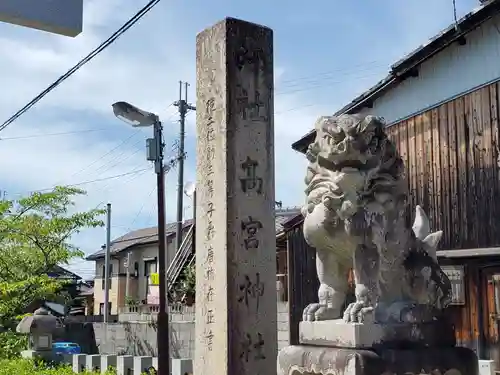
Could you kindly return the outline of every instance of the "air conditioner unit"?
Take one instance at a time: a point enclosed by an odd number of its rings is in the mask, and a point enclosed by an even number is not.
[[[478,360],[479,364],[479,375],[495,375],[495,362],[492,360]]]

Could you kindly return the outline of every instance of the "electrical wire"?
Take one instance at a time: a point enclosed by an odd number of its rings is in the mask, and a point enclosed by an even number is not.
[[[18,136],[12,137],[2,137],[1,136],[0,141],[11,140],[25,139],[32,138],[46,137],[55,136],[67,135],[71,134],[84,133],[97,132],[107,130],[107,129],[102,128],[104,129],[94,129],[80,130],[64,132],[52,133],[50,133],[35,135]]]
[[[129,28],[157,4],[161,0],[153,0],[133,17],[109,38],[61,77],[36,97],[0,126],[0,131],[4,129],[32,107],[34,105],[76,71],[82,66],[111,44]],[[321,82],[322,84],[311,87],[312,88],[322,87],[326,81],[336,77],[325,77],[337,73],[344,72],[343,75],[346,75],[350,72],[342,69],[338,69],[311,76],[307,76],[295,79],[282,81],[279,86],[280,88],[284,86],[289,88],[293,87],[297,87],[300,81],[308,80],[308,83],[316,83]],[[368,66],[371,68],[363,70],[365,71],[382,65],[374,60],[373,62],[360,64],[353,66],[356,67]],[[309,90],[310,88],[301,88],[301,89],[288,92],[279,92],[275,95],[293,93],[299,91]],[[357,69],[351,73],[359,73],[359,69]],[[138,17],[136,21],[132,21],[134,17]],[[130,22],[129,26],[125,26]]]
[[[13,115],[0,126],[0,131],[4,130],[9,125],[25,113],[48,94],[82,67],[107,48],[136,23],[162,0],[150,0],[147,4],[125,23],[107,39],[103,42],[64,74],[55,81],[22,108]]]
[[[79,186],[92,183],[99,182],[131,175],[137,173],[143,172],[151,168],[142,168],[142,169],[130,171],[125,173],[120,174],[106,177],[97,179],[91,180],[65,185],[66,187],[70,187]],[[39,189],[31,191],[31,193],[38,192],[50,191],[54,189],[56,187],[54,186],[50,188]]]
[[[153,186],[153,187],[147,196],[136,215],[135,216],[132,222],[128,228],[129,231],[132,231],[132,228],[140,216],[146,204],[149,200],[151,196],[156,189],[156,186]]]
[[[99,174],[103,174],[107,172],[138,153],[143,151],[143,149],[136,146],[143,142],[143,139],[138,139],[132,146],[136,149],[132,153],[128,153],[128,149],[121,150],[118,154],[111,158],[100,166],[93,170],[93,172]]]
[[[146,169],[141,171],[136,174],[133,174],[129,176],[125,176],[125,179],[121,180],[120,181],[121,185],[126,185],[139,178],[145,174],[149,169]],[[98,189],[99,191],[103,192],[107,192],[114,184],[113,185],[114,180],[109,180],[106,184]]]
[[[113,148],[102,155],[98,158],[93,161],[89,164],[81,169],[76,171],[70,177],[69,175],[69,179],[71,179],[77,175],[85,171],[89,168],[94,165],[101,160],[112,153],[116,150],[124,145],[140,132],[141,131],[137,130],[129,136],[124,139],[117,145]],[[62,180],[54,185],[59,185],[63,184]]]

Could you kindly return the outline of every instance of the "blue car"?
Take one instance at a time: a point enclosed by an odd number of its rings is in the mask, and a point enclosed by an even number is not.
[[[52,348],[54,354],[81,354],[81,350],[80,346],[76,343],[68,342],[54,342]]]

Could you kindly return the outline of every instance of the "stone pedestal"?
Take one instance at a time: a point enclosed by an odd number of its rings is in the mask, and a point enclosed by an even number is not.
[[[72,369],[74,373],[78,373],[83,372],[85,371],[86,361],[86,354],[77,354],[73,355],[72,365]]]
[[[450,334],[451,327],[442,322],[398,325],[356,324],[332,321],[322,322],[302,322],[300,326],[300,345],[286,347],[278,353],[278,375],[321,374],[368,375],[420,375],[424,374],[441,375],[478,375],[478,360],[473,350],[454,346],[454,339]]]
[[[30,350],[25,350],[21,352],[21,357],[27,359],[39,360],[52,361],[55,357],[53,352],[50,350],[34,350],[28,349]]]
[[[138,357],[134,357],[134,363],[133,370],[134,374],[137,374],[148,373],[153,364],[152,357],[144,356],[140,356]]]
[[[126,375],[130,374],[133,370],[134,364],[134,357],[130,355],[125,355],[123,356],[117,356],[117,375]]]
[[[456,342],[453,327],[445,322],[437,321],[422,323],[393,323],[389,324],[359,323],[346,323],[341,319],[325,321],[306,321],[300,322],[299,331],[300,344],[322,346],[328,346],[344,348],[369,349],[381,347],[387,348],[449,347],[454,347]]]
[[[93,355],[87,355],[86,360],[86,370],[90,372],[95,371],[97,371],[96,372],[100,370],[101,362],[101,355],[97,354]]]
[[[110,368],[116,368],[117,364],[117,356],[115,355],[101,355],[100,358],[100,364],[101,372],[104,373]]]

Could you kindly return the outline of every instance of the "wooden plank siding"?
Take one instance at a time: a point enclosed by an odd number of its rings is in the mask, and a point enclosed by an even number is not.
[[[408,189],[409,213],[412,221],[417,203],[422,206],[430,218],[432,230],[443,230],[444,234],[439,247],[444,250],[482,248],[500,246],[500,212],[499,137],[500,83],[495,83],[443,104],[437,107],[388,127],[387,135],[395,144],[404,162]],[[440,259],[440,264],[465,264],[465,277],[464,281],[466,304],[462,306],[450,306],[445,312],[455,326],[458,344],[478,351],[479,356],[495,359],[500,370],[500,343],[498,322],[491,315],[495,311],[492,284],[488,282],[493,272],[500,273],[500,260],[496,257],[476,257],[472,259]],[[298,343],[298,325],[304,307],[309,303],[317,301],[317,280],[315,266],[315,251],[304,242],[300,218],[287,229],[288,257],[288,276],[290,299],[290,339],[292,344]]]
[[[497,219],[499,211],[500,189],[497,158],[498,152],[499,84],[495,83],[458,98],[414,117],[388,127],[387,132],[399,151],[404,161],[408,180],[410,212],[413,217],[415,205],[420,204],[429,216],[433,230],[443,230],[444,234],[440,249],[452,249],[500,246],[500,220]]]

